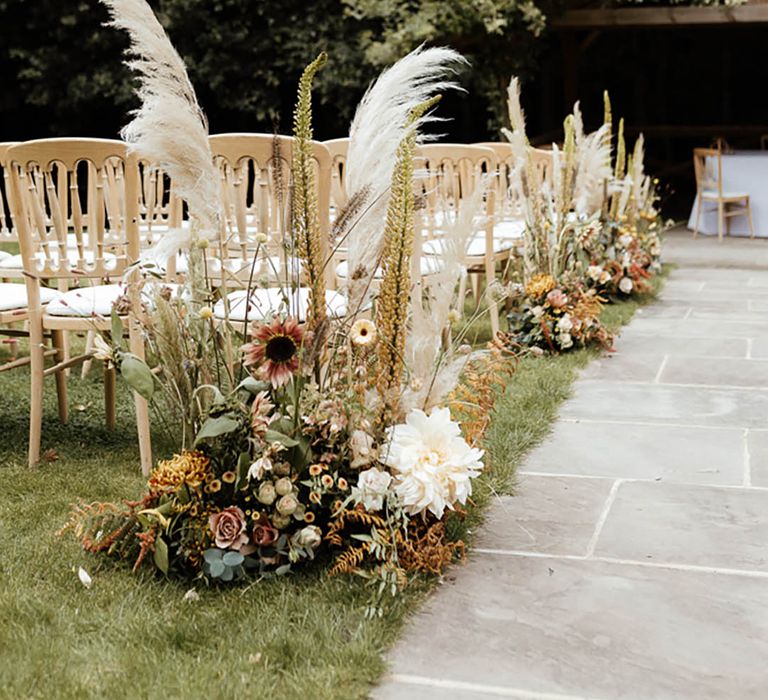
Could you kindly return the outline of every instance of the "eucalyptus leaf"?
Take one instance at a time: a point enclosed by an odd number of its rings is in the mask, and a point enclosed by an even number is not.
[[[113,307],[111,314],[111,323],[112,345],[122,350],[123,324],[116,310]]]
[[[264,438],[267,442],[278,443],[287,448],[295,447],[300,444],[297,440],[275,430],[268,429],[265,434]]]
[[[254,395],[267,390],[270,386],[268,383],[258,380],[250,376],[240,382],[236,389],[238,390],[243,389]]]
[[[221,561],[224,553],[222,550],[214,548],[205,551],[203,555],[205,561],[210,564],[217,561]]]
[[[169,569],[169,557],[167,545],[163,539],[158,537],[155,542],[154,557],[154,561],[157,567],[165,574],[167,574]]]
[[[208,418],[202,426],[196,438],[195,445],[203,440],[218,437],[222,435],[230,433],[236,430],[240,427],[240,423],[236,420],[227,415],[223,415],[213,418]]]
[[[145,362],[136,356],[130,353],[121,353],[120,373],[123,378],[130,387],[146,400],[151,400],[154,393],[154,378],[151,371]]]
[[[228,570],[222,561],[214,561],[209,563],[209,567],[210,573],[213,578],[217,578],[222,577]]]
[[[231,567],[236,567],[242,564],[244,560],[244,557],[240,552],[230,551],[223,555],[222,561],[226,566]]]
[[[228,582],[233,580],[234,576],[234,571],[232,568],[226,567],[220,577],[222,581]]]

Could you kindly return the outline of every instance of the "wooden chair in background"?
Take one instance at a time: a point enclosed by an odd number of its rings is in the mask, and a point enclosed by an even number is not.
[[[331,180],[331,206],[333,211],[337,212],[341,210],[346,206],[348,199],[348,194],[346,191],[346,164],[349,141],[349,138],[340,138],[322,142],[329,151],[332,159]]]
[[[464,262],[468,275],[484,276],[487,284],[496,279],[499,265],[507,262],[514,248],[516,238],[509,233],[500,232],[495,229],[498,161],[495,151],[490,148],[460,144],[427,144],[417,148],[416,169],[424,168],[428,174],[422,185],[424,206],[422,226],[417,228],[424,240],[416,244],[423,252],[424,256],[439,259],[444,249],[441,237],[445,230],[447,221],[456,216],[463,201],[469,198],[480,185],[483,176],[489,179],[482,214],[476,221],[476,230],[470,237]],[[499,329],[499,315],[497,301],[488,295],[488,304],[492,330],[495,334]],[[459,297],[461,306],[464,296],[465,284],[462,280]],[[475,285],[475,298],[479,303],[478,285]]]
[[[138,228],[139,176],[137,159],[129,154],[124,143],[109,140],[64,138],[32,141],[12,147],[8,152],[14,220],[18,230],[28,302],[31,380],[29,463],[32,467],[39,461],[43,410],[44,377],[54,374],[57,382],[59,416],[63,423],[68,420],[65,369],[86,359],[87,355],[65,359],[63,332],[109,331],[112,303],[126,293],[125,285],[106,283],[113,279],[120,279],[140,253]],[[134,394],[142,471],[147,474],[152,466],[148,405],[144,399]],[[115,369],[105,365],[105,397],[107,424],[111,429],[115,423]],[[129,315],[123,319],[128,329],[130,351],[143,358],[144,346],[140,329],[134,318]],[[43,280],[57,281],[60,293],[44,307]],[[109,198],[117,193],[109,191],[110,171],[119,173],[123,191],[108,204]],[[52,338],[55,364],[46,369],[46,335]]]
[[[233,322],[269,317],[275,312],[284,296],[285,287],[297,286],[291,301],[292,311],[301,318],[306,313],[309,290],[303,286],[303,270],[296,253],[287,246],[290,223],[290,189],[293,137],[267,134],[222,134],[210,136],[212,153],[221,177],[225,222],[216,249],[221,262],[223,290],[235,288],[214,306],[216,318],[228,318]],[[323,143],[313,142],[312,147],[322,244],[321,256],[323,260],[329,260],[331,182],[332,157]],[[327,286],[326,305],[330,314],[342,314],[345,310],[343,297],[332,290],[334,282],[333,267],[328,261],[324,272]],[[251,289],[250,302],[245,304],[254,274],[265,276],[269,282],[268,288]],[[257,234],[267,235],[267,243],[263,245],[257,242]],[[254,262],[257,249],[261,251],[258,259]]]
[[[693,233],[694,239],[698,235],[700,220],[705,204],[712,204],[709,210],[716,209],[718,217],[718,240],[722,242],[724,233],[730,234],[730,219],[735,216],[746,216],[750,233],[750,238],[754,238],[754,233],[749,193],[723,190],[722,165],[722,153],[720,149],[700,148],[695,148],[693,155],[697,194],[697,200],[695,222]]]

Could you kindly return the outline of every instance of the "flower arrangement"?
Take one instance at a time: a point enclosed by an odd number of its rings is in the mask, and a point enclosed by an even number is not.
[[[660,219],[657,209],[656,181],[644,174],[643,136],[639,137],[631,154],[627,158],[623,120],[619,120],[615,158],[612,151],[613,127],[610,100],[606,92],[604,124],[592,134],[585,133],[578,102],[564,123],[565,138],[562,148],[553,143],[546,178],[534,160],[527,138],[517,79],[513,78],[507,91],[511,131],[504,131],[514,150],[516,162],[511,179],[511,192],[520,203],[526,223],[525,247],[520,274],[522,281],[510,299],[509,336],[514,342],[542,351],[560,352],[593,344],[610,349],[611,336],[598,320],[602,303],[613,299],[652,292],[651,277],[660,270]]]
[[[223,582],[282,575],[315,559],[330,562],[330,574],[353,572],[377,581],[376,593],[399,590],[411,572],[438,573],[463,551],[463,543],[449,540],[445,521],[470,501],[472,482],[484,469],[481,441],[484,425],[471,418],[467,436],[452,415],[449,394],[470,357],[451,342],[448,330],[463,258],[483,192],[477,192],[448,235],[446,266],[429,283],[417,284],[410,276],[413,243],[414,177],[413,161],[419,128],[439,98],[428,93],[453,85],[438,79],[458,55],[445,49],[418,50],[387,72],[369,90],[352,125],[364,133],[376,133],[376,113],[381,111],[383,89],[398,110],[386,110],[386,129],[399,140],[380,144],[368,153],[356,142],[361,161],[391,162],[390,186],[382,193],[380,180],[365,182],[350,196],[350,208],[386,203],[386,215],[373,236],[371,217],[361,216],[370,245],[378,250],[357,259],[344,310],[330,309],[324,272],[332,255],[320,239],[314,175],[309,159],[312,78],[326,61],[324,54],[308,66],[300,81],[294,123],[293,167],[290,174],[291,222],[283,243],[302,260],[302,278],[267,291],[277,299],[268,313],[255,314],[240,342],[227,314],[229,298],[204,275],[216,239],[217,203],[197,200],[188,203],[193,232],[187,237],[188,255],[195,258],[182,289],[132,309],[153,350],[148,363],[120,349],[120,318],[114,313],[112,338],[99,341],[99,351],[115,363],[127,383],[151,402],[167,394],[181,412],[182,431],[176,456],[159,461],[148,477],[146,488],[139,500],[76,505],[64,530],[73,532],[88,552],[108,554],[139,567],[151,565],[165,574]],[[117,24],[128,29],[144,66],[152,65],[152,52],[162,43],[166,54],[174,51],[144,0],[105,0]],[[496,348],[485,381],[510,372],[509,359]],[[359,231],[337,225],[337,237],[351,239],[360,251]],[[410,76],[398,93],[387,76]],[[190,86],[187,101],[193,115],[201,115]],[[370,290],[377,263],[383,273],[377,291]],[[176,83],[189,86],[183,66],[177,66]],[[254,240],[254,256],[265,255],[263,239]],[[211,309],[223,305],[225,314],[217,317]],[[149,26],[151,41],[139,41]],[[356,218],[340,212],[340,221]]]
[[[508,315],[509,337],[515,344],[555,353],[593,344],[603,347],[611,347],[612,335],[600,324],[599,315],[603,299],[581,279],[580,236],[590,238],[600,227],[589,211],[601,201],[602,178],[606,173],[605,159],[611,156],[604,146],[609,133],[606,125],[593,135],[584,135],[578,108],[564,121],[565,139],[562,151],[554,144],[551,156],[549,177],[543,179],[535,165],[525,132],[525,123],[517,80],[513,78],[508,91],[508,103],[512,131],[505,132],[515,152],[516,166],[511,176],[512,189],[518,201],[523,202],[526,231],[521,274],[522,284],[517,285],[508,300],[511,310]]]
[[[603,300],[593,289],[589,289],[580,281],[564,284],[544,273],[531,278],[525,286],[519,286],[512,298],[513,310],[509,315],[511,341],[539,352],[547,351],[555,353],[592,345],[609,349],[612,344],[612,336],[599,322],[598,318]]]

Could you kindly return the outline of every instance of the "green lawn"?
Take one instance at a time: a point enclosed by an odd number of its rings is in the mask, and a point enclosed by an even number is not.
[[[406,617],[430,588],[427,584],[413,585],[383,619],[365,621],[363,613],[369,595],[360,579],[328,579],[321,570],[242,588],[215,590],[198,585],[199,600],[185,601],[188,585],[145,574],[134,576],[126,569],[81,552],[74,540],[53,535],[66,519],[70,504],[80,499],[101,500],[135,497],[142,488],[131,403],[121,385],[117,429],[112,434],[104,429],[99,367],[83,382],[75,369],[70,379],[72,418],[68,427],[57,424],[54,381],[47,380],[43,449],[55,449],[59,457],[34,471],[26,470],[27,412],[27,374],[21,370],[0,375],[0,410],[3,432],[0,442],[0,639],[0,698],[227,698],[231,697],[326,698],[362,698],[385,669],[381,654],[394,642]],[[526,453],[547,434],[560,402],[567,397],[577,369],[585,365],[594,353],[579,351],[563,357],[524,360],[497,405],[486,439],[488,471],[479,481],[466,527],[476,524],[492,493],[509,493],[514,485],[514,471]],[[629,319],[639,303],[625,302],[605,308],[604,321],[615,328]],[[94,578],[90,590],[81,584],[75,571],[82,564]]]

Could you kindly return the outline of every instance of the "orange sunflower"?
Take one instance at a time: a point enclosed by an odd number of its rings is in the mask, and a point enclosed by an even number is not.
[[[244,362],[245,367],[255,367],[258,373],[276,389],[287,383],[300,366],[299,354],[304,338],[304,333],[295,318],[290,317],[283,320],[276,317],[269,323],[253,322],[251,329],[252,342],[243,346]]]

